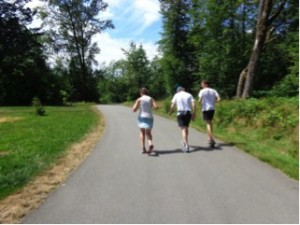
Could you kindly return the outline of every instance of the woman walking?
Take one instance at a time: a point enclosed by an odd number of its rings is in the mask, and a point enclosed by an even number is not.
[[[138,125],[140,129],[140,139],[142,147],[142,153],[146,153],[151,154],[154,148],[152,134],[151,132],[153,127],[153,119],[152,108],[156,109],[159,107],[158,106],[153,98],[148,95],[148,91],[146,88],[142,88],[141,87],[140,92],[141,97],[136,100],[134,105],[133,106],[133,112],[136,112],[139,108],[138,121]],[[145,141],[147,137],[148,145],[148,152],[146,149]]]

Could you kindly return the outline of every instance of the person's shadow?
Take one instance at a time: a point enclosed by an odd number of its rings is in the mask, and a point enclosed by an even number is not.
[[[210,152],[223,150],[223,147],[230,146],[228,147],[232,147],[236,145],[238,143],[219,143],[218,145],[217,143],[214,147],[206,146],[202,146],[190,145],[190,150],[189,152],[185,152],[181,149],[177,148],[179,149],[161,150],[155,150],[148,156],[156,156],[170,154],[189,154],[201,151],[205,151]]]

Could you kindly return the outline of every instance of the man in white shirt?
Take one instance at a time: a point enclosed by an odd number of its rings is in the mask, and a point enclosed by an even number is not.
[[[183,147],[184,145],[183,151],[185,152],[189,152],[188,133],[189,135],[189,124],[192,118],[193,121],[195,117],[195,101],[193,97],[190,93],[186,92],[184,88],[182,87],[177,87],[177,92],[173,97],[170,108],[169,115],[171,115],[174,110],[176,104],[177,108],[177,120],[178,124],[181,129],[181,132],[183,141]]]
[[[202,88],[199,93],[199,102],[202,106],[202,114],[207,126],[207,128],[209,139],[209,143],[211,147],[214,147],[215,143],[213,136],[213,125],[212,123],[215,111],[215,103],[221,100],[221,99],[217,91],[209,87],[209,82],[205,80],[201,82],[201,86]]]

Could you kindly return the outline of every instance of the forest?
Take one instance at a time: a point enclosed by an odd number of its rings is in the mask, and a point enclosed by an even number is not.
[[[202,79],[209,80],[212,86],[218,90],[222,97],[227,99],[238,98],[289,97],[299,96],[299,2],[294,0],[229,0],[225,1],[215,0],[160,0],[160,10],[163,25],[160,39],[158,45],[160,54],[150,61],[142,44],[131,42],[128,49],[122,49],[126,59],[111,62],[107,65],[98,65],[95,56],[102,53],[96,43],[92,42],[93,36],[108,29],[115,29],[113,20],[100,20],[97,16],[105,11],[109,5],[101,0],[44,0],[48,7],[32,10],[25,5],[31,0],[2,0],[0,4],[0,106],[31,105],[33,100],[37,98],[45,105],[61,105],[76,102],[118,103],[135,99],[141,87],[147,87],[155,99],[165,99],[174,93],[179,84],[195,95],[199,90],[199,84]],[[29,28],[36,16],[43,21],[40,28]]]

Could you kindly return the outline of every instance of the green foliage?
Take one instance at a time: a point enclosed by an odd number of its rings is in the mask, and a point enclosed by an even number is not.
[[[129,50],[122,50],[127,58],[124,60],[120,60],[116,62],[112,62],[109,66],[102,68],[101,75],[98,84],[98,90],[100,97],[100,103],[109,103],[118,102],[131,101],[135,99],[139,96],[139,91],[141,87],[146,87],[149,91],[151,96],[155,98],[161,97],[165,95],[164,82],[163,77],[161,73],[161,69],[158,58],[156,58],[150,63],[148,59],[145,51],[141,44],[138,48],[135,43],[131,41]]]
[[[150,62],[142,45],[138,46],[132,42],[129,49],[124,50],[126,58],[94,72],[92,65],[96,65],[95,56],[100,52],[96,44],[92,42],[93,35],[106,29],[114,27],[110,20],[101,20],[96,15],[106,10],[108,5],[100,0],[85,1],[77,0],[73,1],[69,0],[65,1],[51,0],[47,8],[38,10],[44,25],[54,26],[59,25],[59,29],[40,34],[38,29],[30,30],[26,26],[32,22],[34,12],[24,6],[27,0],[8,1],[4,0],[0,3],[0,105],[30,105],[34,96],[38,96],[44,104],[65,104],[69,101],[99,101],[107,103],[119,102],[136,99],[140,86],[146,86],[154,98],[159,99],[174,94],[177,85],[181,85],[194,94],[198,91],[200,80],[207,79],[218,91],[223,99],[235,96],[239,74],[247,64],[253,43],[258,7],[258,1],[180,0],[160,0],[163,26],[159,42],[160,58],[156,57]],[[299,1],[287,0],[283,13],[273,21],[274,29],[269,31],[265,46],[253,84],[254,89],[252,97],[286,97],[299,96]],[[53,56],[53,52],[59,57],[51,69],[46,63],[46,53],[49,58]],[[68,54],[62,55],[60,49]],[[62,97],[61,89],[66,92]]]
[[[161,8],[163,20],[163,28],[162,37],[159,43],[163,54],[161,62],[162,69],[166,82],[166,89],[168,94],[171,94],[174,87],[178,83],[190,89],[195,89],[200,80],[207,79],[217,88],[223,97],[231,97],[235,96],[238,79],[241,71],[247,64],[253,43],[256,20],[259,5],[257,1],[235,1],[231,0],[221,2],[217,0],[206,1],[202,0],[184,1],[182,0],[170,1],[161,0]],[[288,71],[292,71],[294,77],[298,75],[298,31],[298,2],[288,0],[283,13],[274,23],[275,32],[269,31],[264,50],[254,82],[254,97],[269,96],[294,96],[295,92],[281,93],[281,95],[270,92],[273,86],[282,80],[288,73]],[[274,9],[278,5],[274,2]]]
[[[168,97],[170,98],[165,99],[163,104],[164,106],[164,111],[167,115],[168,114],[170,109],[172,97]]]
[[[0,4],[0,85],[0,105],[30,105],[33,97],[38,95],[44,102],[55,102],[55,96],[56,92],[52,87],[57,84],[57,80],[53,78],[49,68],[46,64],[42,46],[39,42],[41,35],[37,30],[30,30],[25,26],[31,23],[34,13],[30,9],[25,7],[26,1],[19,0],[17,1],[1,1]]]
[[[71,107],[47,107],[48,116],[42,118],[34,115],[29,107],[20,107],[0,108],[1,116],[12,119],[1,123],[0,130],[1,139],[0,144],[0,199],[1,199],[31,181],[34,176],[38,175],[55,163],[58,158],[62,156],[70,145],[79,140],[96,125],[99,120],[99,114],[92,110],[89,105],[82,104]]]
[[[96,55],[100,53],[100,50],[96,43],[92,41],[92,37],[98,33],[102,33],[105,29],[114,28],[111,20],[104,20],[100,19],[99,14],[103,11],[105,11],[108,5],[101,0],[81,1],[83,0],[68,0],[64,1],[56,0],[51,0],[47,6],[40,14],[43,19],[43,25],[49,26],[57,25],[58,29],[52,29],[47,32],[48,40],[51,40],[48,47],[53,49],[57,52],[62,51],[67,54],[67,62],[69,65],[69,80],[74,88],[73,99],[77,101],[94,101],[98,100],[97,89],[97,79],[93,76],[92,69],[92,65],[97,65],[95,59]]]
[[[242,147],[248,149],[247,151],[261,159],[268,162],[277,167],[280,168],[294,178],[298,178],[298,160],[299,154],[298,149],[299,141],[298,132],[296,132],[299,128],[299,120],[298,116],[299,110],[299,102],[298,98],[266,98],[261,100],[256,99],[228,101],[224,101],[217,106],[217,111],[215,120],[216,130],[220,132],[221,136],[228,140],[231,138],[236,139],[239,137],[245,140],[245,142]],[[287,160],[292,165],[289,169],[282,163],[287,163]],[[253,142],[253,147],[247,145],[247,143]]]
[[[173,94],[177,84],[189,89],[192,88],[193,84],[196,80],[194,76],[195,66],[195,56],[192,51],[193,46],[190,43],[188,39],[189,33],[190,19],[189,12],[191,5],[191,1],[179,0],[161,0],[161,10],[163,21],[163,28],[162,37],[159,42],[159,46],[163,53],[161,61],[161,66],[165,82],[165,86],[168,95]]]
[[[44,116],[46,112],[39,98],[38,97],[34,97],[32,101],[32,105],[35,109],[35,111],[36,115],[43,116]]]
[[[68,105],[69,99],[70,99],[70,95],[64,90],[60,90],[60,94],[62,98],[63,105],[66,105],[64,106]]]

